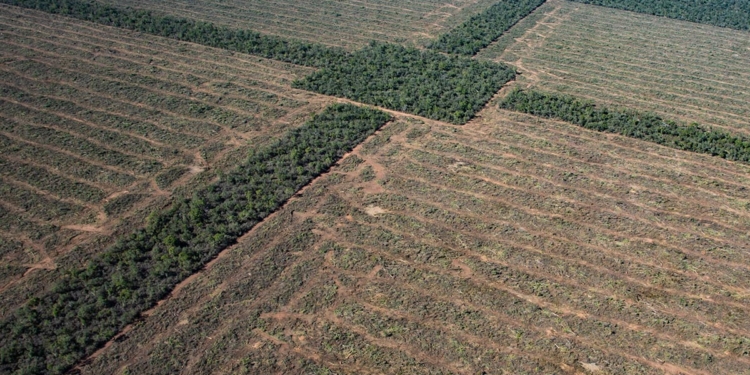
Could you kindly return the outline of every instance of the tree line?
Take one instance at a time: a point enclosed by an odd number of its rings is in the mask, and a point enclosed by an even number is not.
[[[744,0],[651,0],[647,1],[637,0],[572,0],[580,3],[597,5],[607,7],[687,21],[741,30],[750,30],[750,1]]]
[[[154,213],[148,218],[146,228],[138,230],[95,256],[84,268],[70,270],[43,295],[35,297],[0,323],[0,373],[29,374],[60,374],[101,346],[144,311],[166,296],[175,285],[203,267],[207,262],[281,205],[302,187],[327,170],[346,153],[389,120],[390,116],[378,110],[346,104],[333,104],[298,129],[292,130],[272,145],[254,152],[236,169],[220,177],[219,181],[195,193],[192,197],[175,202],[168,211]]]
[[[105,25],[119,27],[175,39],[238,52],[258,55],[263,57],[305,66],[320,67],[338,63],[348,58],[348,52],[340,48],[329,47],[319,44],[286,39],[278,37],[265,35],[249,30],[238,30],[212,24],[212,23],[157,14],[151,11],[129,8],[118,8],[93,1],[79,0],[0,0],[3,3],[58,14]]]
[[[466,123],[503,85],[515,77],[515,70],[503,64],[477,61],[463,57],[447,56],[434,51],[423,51],[391,44],[374,42],[357,52],[350,53],[338,48],[268,36],[246,30],[236,30],[204,22],[159,15],[147,10],[114,7],[100,3],[80,0],[0,0],[5,3],[74,17],[80,19],[239,52],[252,54],[301,65],[325,68],[299,81],[293,86],[328,95],[337,96],[456,124]],[[516,15],[520,18],[521,11],[516,10]]]
[[[643,113],[631,110],[610,109],[596,105],[592,102],[565,95],[559,95],[534,91],[514,90],[499,104],[500,108],[522,112],[542,117],[563,120],[593,130],[618,134],[655,143],[677,149],[716,156],[729,160],[750,163],[750,138],[713,130],[697,124],[683,125],[676,122],[664,119],[654,113]]]
[[[431,43],[428,48],[447,53],[472,56],[498,38],[505,32],[545,2],[545,0],[503,0],[493,5],[483,12],[472,17],[467,21],[438,38],[435,42]]]
[[[348,98],[353,100],[456,124],[464,124],[507,82],[515,77],[515,71],[506,65],[441,54],[433,51],[426,51],[390,44],[373,42],[367,47],[354,53],[342,63],[324,68],[295,83],[294,86],[323,94]]]

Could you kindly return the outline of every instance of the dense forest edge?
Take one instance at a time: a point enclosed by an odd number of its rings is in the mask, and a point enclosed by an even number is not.
[[[455,124],[464,124],[474,116],[504,84],[515,78],[515,70],[503,64],[485,61],[480,61],[458,56],[449,56],[433,51],[426,51],[390,44],[373,42],[367,47],[354,53],[343,63],[322,69],[293,84],[293,86],[327,95],[347,98],[352,100]]]
[[[493,5],[483,12],[472,17],[462,24],[439,37],[436,41],[430,44],[428,48],[447,53],[468,56],[472,56],[490,44],[518,22],[544,3],[547,0],[504,0]]]
[[[324,69],[294,83],[294,87],[383,107],[456,124],[463,124],[470,120],[504,84],[515,78],[515,70],[504,64],[474,60],[461,56],[447,56],[432,50],[422,51],[393,44],[373,42],[368,46],[353,53],[316,44],[287,40],[246,30],[234,30],[209,23],[154,14],[150,11],[127,8],[121,9],[98,3],[81,0],[0,0],[0,2],[70,16],[79,19],[138,31],[238,52],[252,54],[286,62]]]
[[[595,5],[681,20],[740,30],[750,30],[750,1],[744,0],[651,0],[647,1],[631,0],[570,0],[581,3]]]
[[[58,14],[104,25],[118,27],[232,51],[256,55],[285,62],[312,67],[320,67],[338,64],[348,58],[348,52],[340,48],[329,47],[324,45],[286,39],[262,34],[248,30],[237,30],[222,26],[218,26],[211,23],[157,14],[147,10],[114,7],[96,2],[83,0],[0,0],[1,3]]]
[[[666,120],[653,113],[643,113],[631,110],[611,109],[597,105],[590,101],[578,99],[571,96],[516,89],[500,102],[500,108],[526,113],[542,117],[563,120],[591,130],[618,134],[681,150],[717,156],[729,160],[750,163],[750,138],[730,134],[726,132],[712,130],[697,124],[684,125],[670,120]]]
[[[170,209],[150,215],[146,226],[102,252],[81,269],[70,270],[43,295],[34,298],[0,324],[0,373],[27,374],[61,374],[103,345],[140,314],[168,295],[175,285],[200,269],[224,249],[235,243],[239,237],[277,209],[301,188],[326,171],[345,154],[392,118],[379,110],[347,104],[332,104],[299,128],[290,131],[282,138],[264,149],[252,152],[246,160],[234,170],[221,176],[219,181],[197,192],[190,198],[175,202]]]

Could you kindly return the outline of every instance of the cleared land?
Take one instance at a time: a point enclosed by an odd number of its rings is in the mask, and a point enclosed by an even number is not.
[[[82,368],[83,373],[207,374],[212,373],[478,373],[747,374],[750,367],[749,271],[750,221],[750,166],[616,136],[593,132],[571,125],[490,108],[462,128],[401,117],[365,142],[329,174],[313,183],[297,198],[253,230],[203,272],[182,283],[170,297]]]
[[[8,307],[20,302],[26,287],[32,290],[47,285],[35,277],[55,278],[55,272],[31,272],[36,269],[52,269],[76,265],[120,234],[132,229],[127,218],[133,216],[135,225],[141,225],[144,214],[168,203],[173,192],[186,191],[211,179],[217,171],[233,166],[250,146],[263,143],[302,123],[331,100],[289,88],[291,81],[310,73],[310,69],[73,20],[9,6],[0,6],[0,205],[0,256],[3,264],[0,275],[0,290]],[[97,242],[89,247],[75,247],[92,241]]]
[[[750,39],[747,32],[739,31],[588,5],[553,0],[536,11],[545,14],[536,25],[526,30],[516,43],[504,51],[491,45],[478,56],[508,63],[517,67],[522,74],[517,80],[522,86],[570,94],[577,97],[586,98],[615,107],[624,107],[655,112],[667,118],[689,123],[694,122],[749,134],[750,96]],[[505,40],[498,48],[507,45]]]
[[[750,374],[750,189],[750,166],[499,109],[493,102],[462,128],[402,114],[344,158],[334,170],[313,182],[202,270],[177,285],[170,295],[77,368],[84,374],[185,374],[476,373]],[[34,322],[39,293],[69,269],[80,269],[94,281],[77,285],[95,305],[109,302],[91,292],[115,293],[129,288],[111,268],[86,268],[89,258],[118,236],[133,230],[153,208],[167,206],[172,196],[192,193],[239,160],[247,148],[258,146],[296,126],[332,100],[289,88],[291,81],[311,73],[309,69],[7,7],[0,7],[0,170],[3,278],[0,317]],[[699,122],[746,134],[749,41],[744,33],[553,0],[513,28],[506,37],[480,53],[481,57],[514,63],[524,74],[521,85],[593,99],[611,106],[655,111],[665,118]],[[395,6],[369,2],[153,2],[134,0],[117,5],[144,6],[164,13],[355,49],[372,39],[420,45],[490,5],[495,0],[444,5],[418,1]],[[56,288],[46,295],[43,322],[14,331],[35,341],[3,358],[72,363],[78,360],[65,354],[35,357],[33,344],[66,347],[73,340],[87,340],[79,331],[38,338],[39,326],[58,329],[63,318],[82,326],[106,309],[54,309],[81,299],[77,291]],[[138,249],[168,263],[179,238],[167,236],[158,249]],[[171,223],[178,232],[186,217],[200,224],[200,210],[182,208]],[[501,54],[511,36],[521,39]],[[28,299],[30,309],[14,309]],[[110,329],[96,340],[116,334]]]
[[[418,46],[424,44],[493,4],[496,0],[470,0],[446,1],[414,0],[394,2],[382,0],[348,0],[344,1],[328,0],[301,1],[271,0],[246,1],[240,0],[220,0],[203,1],[169,0],[156,2],[149,0],[133,0],[117,1],[108,0],[103,1],[116,6],[148,9],[179,17],[206,21],[242,29],[249,29],[268,34],[354,49],[364,46],[372,40]]]

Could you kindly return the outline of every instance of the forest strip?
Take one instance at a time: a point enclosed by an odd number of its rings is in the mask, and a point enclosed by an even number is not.
[[[467,56],[472,56],[490,44],[518,22],[544,3],[546,0],[505,0],[497,3],[483,12],[472,17],[466,22],[443,35],[436,41],[430,44],[429,48],[442,52]]]
[[[646,1],[624,0],[571,0],[576,2],[595,5],[681,20],[740,30],[750,30],[750,2],[738,0],[658,0]]]
[[[618,134],[681,150],[717,156],[728,160],[750,163],[750,139],[725,132],[712,130],[695,123],[683,125],[674,121],[666,120],[655,114],[629,110],[611,109],[599,106],[590,101],[578,99],[574,97],[533,91],[514,90],[500,104],[501,108],[522,112],[546,118],[554,118],[575,124],[591,130]]]
[[[327,108],[303,126],[293,130],[269,147],[253,152],[244,163],[212,185],[195,193],[191,198],[176,202],[169,210],[150,215],[146,227],[123,239],[90,261],[85,268],[70,271],[43,296],[35,298],[0,324],[0,373],[47,374],[63,373],[81,359],[92,353],[138,316],[168,294],[177,283],[199,270],[222,250],[235,243],[238,238],[279,207],[297,191],[327,170],[345,154],[388,121],[390,116],[378,110],[346,104],[335,104]]]
[[[348,54],[345,50],[313,43],[289,40],[273,36],[264,35],[250,30],[238,30],[206,22],[155,14],[151,11],[128,8],[119,8],[99,3],[80,0],[0,0],[3,3],[53,13],[110,26],[120,27],[170,38],[238,52],[252,54],[281,61],[307,66],[318,67],[337,64],[346,59]]]
[[[492,62],[477,61],[463,57],[448,56],[432,51],[425,51],[394,45],[373,42],[370,46],[354,53],[343,63],[322,69],[297,82],[292,86],[328,95],[340,97],[455,124],[463,124],[470,120],[503,85],[515,77],[515,71],[506,65]]]

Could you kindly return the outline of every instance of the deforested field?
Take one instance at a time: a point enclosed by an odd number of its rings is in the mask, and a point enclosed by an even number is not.
[[[519,84],[544,90],[565,93],[614,106],[653,111],[666,117],[688,123],[695,122],[750,135],[750,127],[747,120],[750,115],[750,73],[750,39],[747,32],[716,27],[571,2],[553,0],[538,9],[538,22],[527,25],[523,34],[516,37],[518,42],[505,49],[507,40],[481,52],[478,56],[508,63],[518,68],[521,73]]]
[[[0,269],[0,374],[624,374],[750,374],[750,33],[562,0],[348,1],[212,0],[0,0]],[[711,14],[681,14],[687,5],[666,0],[650,3],[609,0],[600,3],[720,24],[723,16],[742,20],[744,9],[724,3]]]
[[[268,34],[353,49],[367,45],[371,40],[412,45],[422,45],[497,2],[493,0],[460,0],[451,2],[426,0],[393,1],[375,0],[353,0],[345,1],[325,0],[303,1],[268,0],[191,1],[181,0],[154,1],[146,0],[131,0],[119,1],[105,0],[104,2],[119,6],[129,6],[134,8],[154,10],[164,14],[206,21],[241,29],[249,29]]]
[[[257,144],[262,144],[301,124],[330,100],[289,88],[290,82],[309,73],[311,69],[150,36],[3,5],[0,9],[0,194],[0,289],[8,307],[26,294],[17,291],[28,278],[32,289],[43,285],[36,277],[49,277],[58,266],[63,270],[87,259],[91,252],[97,252],[124,230],[131,230],[125,218],[138,214],[135,225],[142,225],[144,216],[168,203],[174,190],[190,196],[192,187],[210,180],[217,170],[229,168]],[[76,246],[97,237],[101,241],[86,251]]]
[[[462,128],[402,116],[375,134],[268,220],[260,224],[204,271],[178,286],[171,296],[80,369],[84,374],[214,374],[344,374],[348,373],[471,374],[748,374],[750,346],[748,255],[750,220],[750,166],[583,129],[576,126],[490,108]]]

